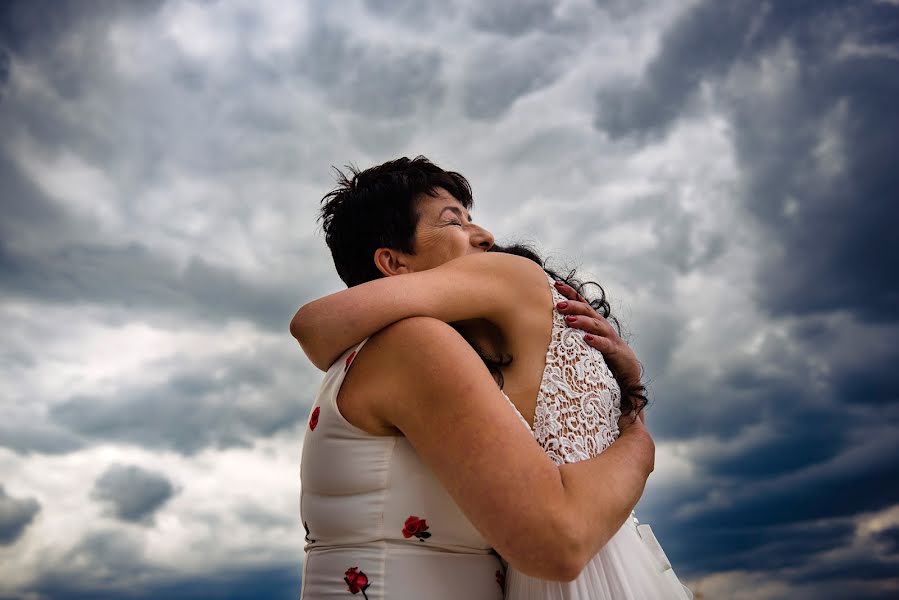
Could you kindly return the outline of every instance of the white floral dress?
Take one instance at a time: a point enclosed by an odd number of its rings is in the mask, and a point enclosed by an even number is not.
[[[302,600],[330,598],[373,600],[379,599],[402,600],[503,600],[503,568],[500,558],[464,515],[432,472],[424,465],[405,437],[374,436],[350,424],[337,409],[337,392],[364,341],[344,354],[328,371],[312,409],[304,439],[301,466],[301,516],[306,532]]]

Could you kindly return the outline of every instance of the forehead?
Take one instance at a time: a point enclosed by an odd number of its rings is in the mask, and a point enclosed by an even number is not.
[[[467,214],[468,210],[464,207],[460,201],[443,188],[437,187],[434,191],[434,195],[424,194],[419,198],[417,205],[417,209],[420,216],[428,215],[436,217],[448,206],[455,207],[462,211],[462,214]]]

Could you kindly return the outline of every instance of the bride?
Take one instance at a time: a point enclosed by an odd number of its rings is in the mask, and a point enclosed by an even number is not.
[[[542,269],[538,258],[525,250],[486,253],[485,230],[473,224],[467,210],[470,198],[458,198],[443,187],[432,186],[417,200],[415,233],[411,251],[381,246],[374,251],[375,278],[301,307],[290,327],[311,360],[322,369],[331,365],[343,352],[391,324],[409,317],[428,316],[454,324],[487,364],[521,419],[556,465],[572,464],[598,456],[617,440],[621,413],[642,419],[643,400],[638,373],[617,373],[626,383],[625,395],[597,348],[611,356],[625,348],[612,327],[555,274]],[[552,581],[528,575],[511,564],[505,578],[496,573],[507,598],[687,599],[693,596],[678,580],[648,527],[629,519],[569,581]],[[341,203],[373,181],[365,172],[343,180],[340,187],[326,197],[323,211],[325,231],[339,270],[342,249],[338,248]],[[396,161],[398,170],[435,167],[421,157]],[[595,335],[584,336],[569,327],[590,320]],[[380,177],[396,176],[381,166]],[[463,196],[467,183],[453,192]],[[634,365],[624,356],[617,363]],[[353,580],[347,579],[348,589],[353,593]]]

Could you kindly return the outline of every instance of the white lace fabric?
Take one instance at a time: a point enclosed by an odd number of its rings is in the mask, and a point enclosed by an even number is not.
[[[566,325],[563,314],[553,309],[552,337],[547,350],[546,362],[536,403],[533,431],[536,439],[556,464],[573,463],[597,456],[617,439],[619,432],[618,421],[621,414],[620,405],[621,394],[619,386],[599,351],[589,346],[583,338],[584,332]],[[554,280],[548,277],[555,303],[567,300],[553,287]]]
[[[536,403],[533,434],[546,453],[557,464],[572,463],[598,456],[618,438],[621,391],[600,352],[590,347],[583,338],[584,332],[567,326],[563,315],[554,310],[551,340],[547,351],[545,367]],[[648,525],[639,523],[632,512],[633,521],[627,521],[587,564],[575,580],[568,582],[549,581],[525,575],[511,566],[507,572],[504,600],[692,600],[692,592],[680,583],[668,559]],[[549,279],[555,303],[565,298],[554,287]]]

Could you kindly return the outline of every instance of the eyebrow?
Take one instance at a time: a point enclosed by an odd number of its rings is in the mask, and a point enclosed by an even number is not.
[[[448,210],[456,214],[461,220],[463,217],[463,213],[459,208],[452,206],[445,206],[441,211],[439,216],[442,217],[443,213]],[[469,223],[473,223],[472,218],[470,212],[464,216],[468,218],[467,219]]]

